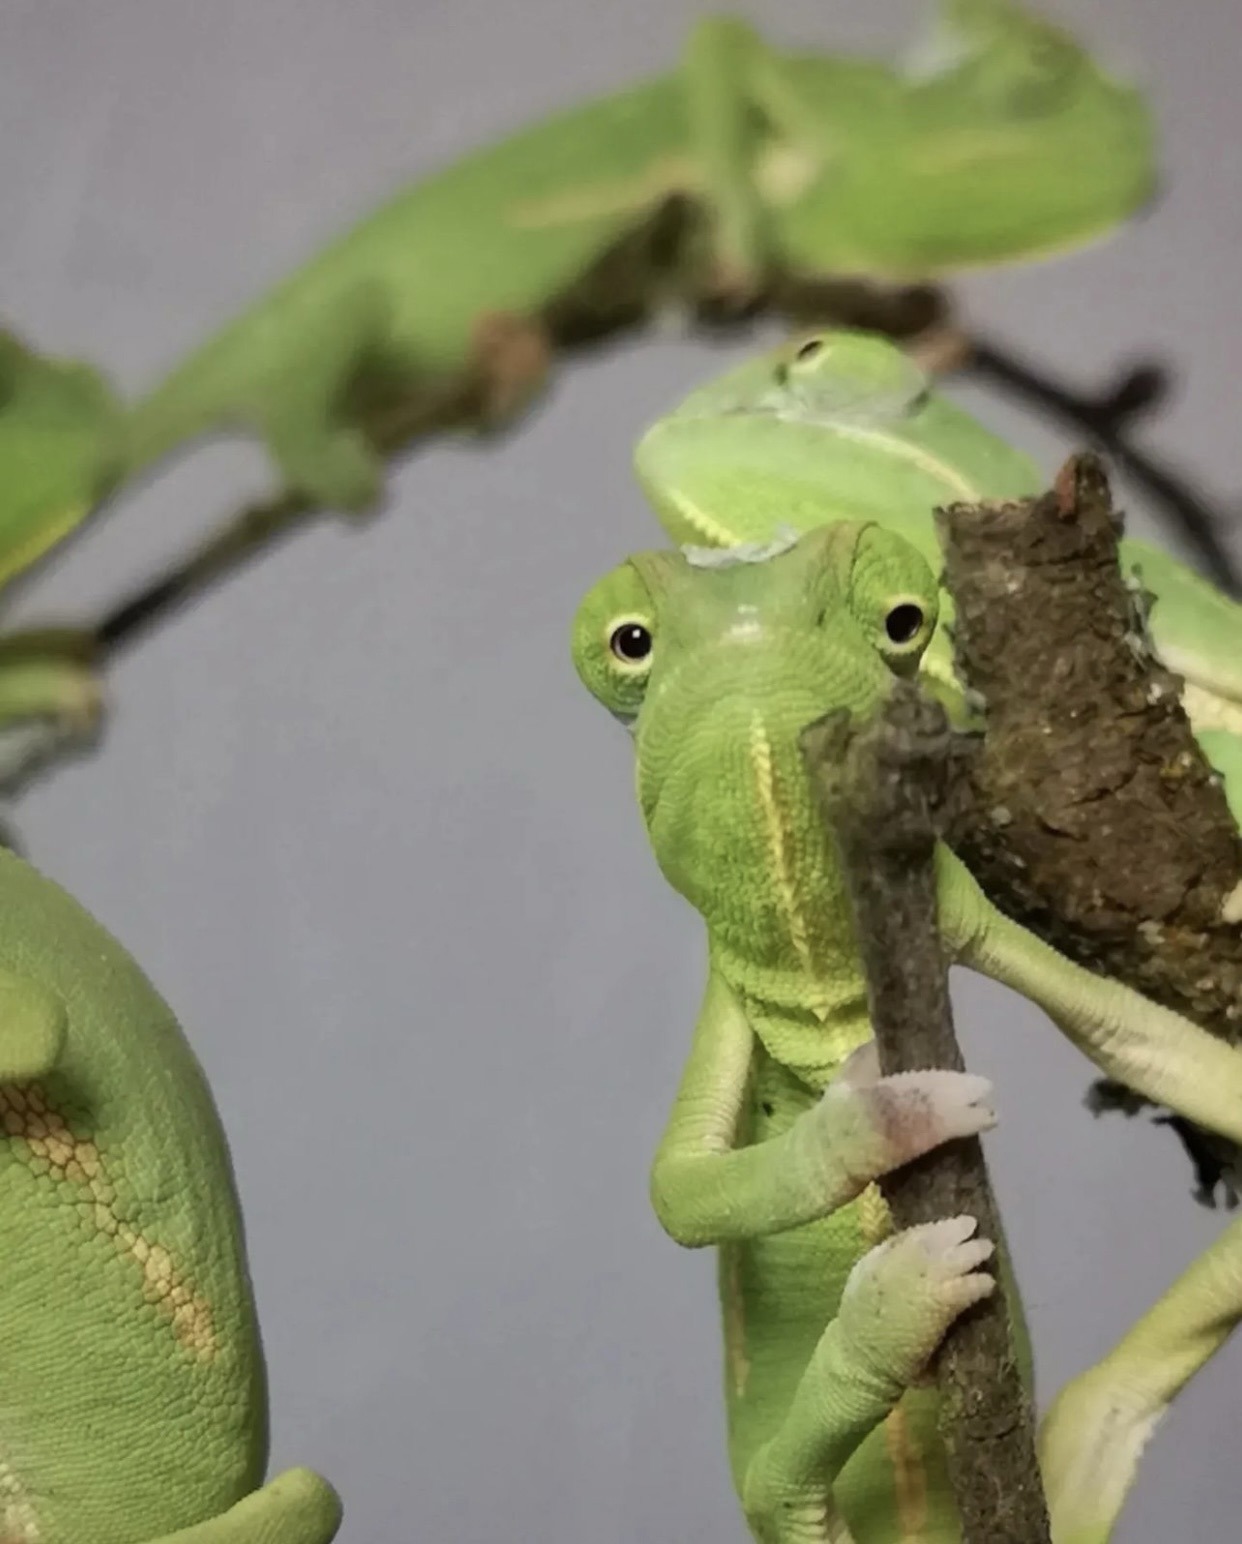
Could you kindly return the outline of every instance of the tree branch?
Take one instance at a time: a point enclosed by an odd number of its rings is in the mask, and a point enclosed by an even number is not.
[[[1242,1042],[1242,844],[1218,779],[1203,756],[1180,702],[1181,680],[1156,662],[1146,641],[1143,604],[1122,578],[1116,545],[1120,527],[1102,464],[1091,454],[1069,460],[1051,492],[1041,498],[996,505],[957,505],[938,513],[947,587],[954,598],[956,669],[964,684],[986,702],[986,731],[970,764],[964,797],[955,807],[948,838],[996,904],[1073,960],[1127,984],[1233,1043]],[[1207,1200],[1237,1155],[1229,1143],[1172,1118],[1199,1169],[1200,1198]],[[1108,1083],[1096,1085],[1096,1105],[1136,1109],[1143,1103]]]
[[[1242,598],[1238,559],[1230,549],[1229,536],[1240,530],[1236,514],[1228,521],[1213,509],[1205,496],[1175,470],[1133,444],[1127,431],[1136,414],[1147,410],[1161,394],[1165,383],[1163,372],[1151,365],[1125,373],[1112,388],[1095,396],[1076,391],[992,340],[977,336],[969,339],[962,363],[962,370],[1033,404],[1097,446],[1163,510],[1170,525],[1187,539],[1214,583],[1232,597]]]
[[[964,1069],[953,1028],[947,981],[947,965],[937,929],[934,852],[950,786],[954,740],[942,710],[910,683],[898,682],[890,700],[871,722],[856,730],[838,713],[806,730],[802,745],[821,807],[842,855],[867,983],[869,1008],[883,1073],[924,1068]],[[1051,1537],[1037,1461],[1032,1401],[1024,1385],[1004,1294],[999,1291],[956,1321],[934,1362],[942,1398],[940,1424],[966,1544],[1045,1544]],[[882,1187],[898,1228],[964,1213],[977,1218],[981,1236],[1005,1244],[980,1145],[973,1139],[947,1144],[886,1178]]]

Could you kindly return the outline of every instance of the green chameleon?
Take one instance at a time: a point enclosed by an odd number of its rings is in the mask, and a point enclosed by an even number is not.
[[[802,533],[836,519],[870,519],[904,536],[939,573],[941,558],[932,510],[940,504],[1038,496],[1049,484],[1035,464],[936,393],[915,362],[883,338],[842,330],[798,339],[750,360],[693,392],[645,433],[634,455],[637,477],[669,534],[678,542],[719,548],[772,539],[784,525]],[[1124,537],[1120,553],[1127,572],[1152,597],[1146,626],[1162,663],[1186,678],[1182,701],[1209,762],[1222,774],[1233,813],[1242,821],[1242,607],[1154,545]],[[923,678],[960,725],[973,717],[955,678],[946,627],[939,627],[922,659]],[[952,622],[952,602],[946,591],[940,598],[941,623]]]
[[[0,1541],[19,1544],[329,1544],[340,1522],[340,1503],[327,1483],[306,1469],[288,1470],[262,1486],[267,1454],[266,1382],[230,1160],[209,1088],[175,1018],[130,957],[76,902],[20,859],[0,849],[0,1253],[10,1262],[0,1294]]]
[[[364,508],[380,493],[383,466],[375,451],[389,414],[416,422],[467,376],[482,382],[473,417],[502,418],[524,403],[542,380],[546,355],[562,338],[609,330],[662,309],[749,303],[775,285],[845,280],[921,283],[962,269],[1047,255],[1101,236],[1146,204],[1154,188],[1153,128],[1140,93],[1107,77],[1069,36],[1007,0],[942,0],[940,33],[920,66],[901,70],[861,60],[775,52],[743,21],[713,17],[696,26],[680,70],[536,124],[410,188],[312,260],[173,371],[131,414],[130,476],[192,437],[233,428],[261,434],[289,491],[327,507]]]
[[[486,428],[514,418],[542,387],[552,351],[670,312],[732,312],[753,303],[835,306],[856,282],[915,286],[975,266],[1038,259],[1104,236],[1147,203],[1156,184],[1153,124],[1139,92],[1111,78],[1066,34],[1007,0],[940,0],[938,31],[908,65],[773,50],[744,22],[710,17],[696,26],[679,70],[535,124],[403,191],[227,325],[124,414],[100,377],[77,362],[43,361],[1,336],[29,390],[12,392],[0,353],[0,584],[12,577],[4,552],[32,561],[170,452],[208,433],[259,434],[275,460],[286,498],[306,507],[365,510],[380,494],[384,455],[419,435],[462,424]],[[95,638],[26,633],[0,643],[0,727],[29,724],[39,747],[89,737],[99,717]],[[37,395],[35,422],[23,404]]]
[[[834,709],[866,717],[898,677],[914,675],[936,632],[939,590],[931,569],[908,540],[874,522],[838,519],[794,541],[635,555],[589,591],[573,624],[573,655],[581,680],[634,736],[638,801],[660,870],[706,921],[709,975],[688,1063],[651,1175],[659,1221],[684,1246],[718,1245],[730,1454],[736,1487],[754,1536],[768,1544],[950,1544],[961,1536],[936,1429],[936,1392],[920,1376],[952,1319],[994,1286],[983,1266],[993,1248],[967,1216],[895,1233],[874,1180],[939,1144],[992,1126],[991,1085],[975,1075],[938,1070],[879,1078],[852,921],[834,844],[821,822],[798,746],[801,729]],[[1041,1463],[1057,1544],[1101,1544],[1109,1538],[1147,1437],[1172,1398],[1242,1317],[1242,1223],[1235,1223],[1103,1360],[1064,1389],[1041,1429]],[[1027,995],[1106,1073],[1222,1133],[1242,1134],[1242,1056],[1180,1017],[1071,963],[991,906],[954,853],[937,851],[938,921],[950,957]]]

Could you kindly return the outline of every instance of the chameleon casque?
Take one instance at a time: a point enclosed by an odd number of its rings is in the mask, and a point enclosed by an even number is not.
[[[268,446],[289,506],[362,511],[382,492],[383,457],[420,436],[447,428],[486,428],[513,420],[541,389],[553,352],[670,313],[728,317],[750,308],[902,329],[908,309],[883,297],[972,267],[1044,258],[1106,235],[1147,203],[1156,184],[1154,130],[1141,92],[1103,71],[1069,35],[1008,0],[939,0],[939,28],[907,64],[772,49],[742,20],[711,16],[697,24],[678,70],[556,115],[407,188],[229,323],[131,405],[82,364],[40,359],[9,338],[0,349],[0,552],[24,568],[169,455],[208,434],[258,434]],[[90,639],[20,635],[0,650],[0,725],[34,718],[78,732],[99,713]]]
[[[938,505],[1024,498],[1041,494],[1049,480],[1033,462],[937,393],[914,361],[880,337],[842,330],[794,340],[737,367],[691,393],[644,434],[635,453],[636,476],[666,530],[679,543],[721,548],[773,539],[783,525],[802,533],[835,519],[874,520],[912,543],[938,574],[942,562],[932,513]],[[1150,595],[1147,626],[1161,662],[1184,677],[1183,704],[1208,760],[1222,774],[1234,816],[1242,820],[1242,606],[1155,546],[1134,538],[1121,539],[1121,561],[1135,583]],[[959,725],[973,720],[953,673],[947,629],[952,624],[952,598],[942,590],[939,625],[922,658],[922,677]]]
[[[289,1469],[263,1486],[268,1440],[265,1372],[229,1155],[210,1091],[174,1016],[127,953],[66,893],[12,853],[0,849],[0,1253],[8,1261],[0,1301],[0,1544],[328,1544],[337,1531],[341,1508],[332,1487],[307,1469]]]
[[[652,1199],[663,1227],[685,1246],[719,1245],[730,1451],[736,1487],[755,1537],[769,1544],[949,1544],[961,1537],[936,1430],[935,1393],[919,1376],[950,1322],[994,1283],[981,1268],[993,1249],[967,1216],[893,1234],[875,1179],[944,1141],[992,1125],[990,1086],[980,1077],[938,1070],[877,1078],[862,974],[839,862],[817,811],[798,745],[801,729],[835,708],[864,716],[898,675],[913,674],[936,629],[938,582],[913,545],[878,524],[841,520],[793,543],[638,554],[590,590],[573,623],[574,659],[583,682],[633,733],[639,806],[662,874],[705,919],[710,973],[684,1076],[652,1170]],[[1057,1544],[1100,1544],[1110,1536],[1146,1439],[1171,1399],[1242,1317],[1242,1225],[1234,1224],[1102,1361],[1064,1389],[1041,1430],[1041,1461]],[[1071,963],[994,908],[947,846],[939,848],[938,923],[951,958],[1013,987],[1043,1007],[1068,1037],[1110,1075],[1223,1134],[1242,1132],[1242,1056],[1180,1017]]]

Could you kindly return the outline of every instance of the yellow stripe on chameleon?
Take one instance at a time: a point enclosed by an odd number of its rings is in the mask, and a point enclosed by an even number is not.
[[[767,832],[772,873],[775,879],[792,946],[809,979],[808,985],[816,979],[807,928],[799,906],[797,884],[790,868],[787,835],[777,793],[771,748],[761,714],[756,710],[751,719],[750,752],[758,796]],[[830,1005],[822,1000],[818,1005],[812,1004],[812,1010],[826,1018]]]
[[[939,458],[922,448],[884,432],[834,421],[829,427],[834,435],[860,443],[878,447],[886,457],[905,460],[924,472],[937,479],[962,502],[979,502],[983,496],[982,491],[961,475],[952,464]]]
[[[885,1442],[893,1470],[896,1508],[903,1544],[916,1544],[924,1537],[928,1521],[928,1492],[926,1471],[918,1445],[912,1438],[904,1409],[899,1404],[883,1422]]]
[[[16,1473],[0,1458],[0,1544],[38,1544],[39,1536],[38,1518],[32,1505]]]
[[[873,1182],[866,1186],[858,1198],[860,1230],[865,1244],[868,1249],[881,1243],[894,1232],[891,1212],[878,1184]]]
[[[689,527],[704,538],[706,544],[721,547],[729,547],[741,544],[742,538],[679,494],[671,494],[671,500]]]
[[[748,1382],[751,1365],[746,1346],[745,1311],[742,1288],[742,1251],[739,1245],[727,1245],[727,1263],[724,1273],[724,1328],[727,1364],[731,1378],[734,1395],[739,1399],[744,1395]]]
[[[603,218],[631,215],[674,193],[692,193],[701,185],[701,176],[691,158],[684,155],[671,155],[653,161],[645,170],[629,178],[511,205],[504,215],[504,223],[513,229],[536,229],[588,222]]]
[[[220,1348],[211,1305],[179,1268],[168,1249],[133,1228],[117,1209],[116,1194],[94,1141],[76,1135],[37,1084],[0,1086],[0,1120],[6,1133],[25,1146],[27,1165],[37,1176],[76,1187],[82,1197],[78,1210],[89,1228],[112,1239],[118,1253],[138,1264],[142,1275],[142,1296],[170,1325],[179,1344],[199,1361],[212,1361]],[[7,1536],[0,1532],[0,1544],[8,1544]]]

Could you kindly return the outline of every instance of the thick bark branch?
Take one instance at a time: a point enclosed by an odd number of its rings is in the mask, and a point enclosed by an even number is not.
[[[1242,1041],[1242,928],[1228,919],[1242,894],[1242,844],[1217,777],[1203,757],[1179,700],[1180,679],[1156,663],[1145,643],[1142,602],[1125,583],[1117,561],[1119,528],[1104,470],[1095,456],[1069,460],[1049,495],[1012,504],[952,507],[938,513],[948,588],[954,598],[956,667],[960,678],[986,702],[986,732],[969,767],[965,797],[955,803],[949,839],[996,904],[1077,962],[1124,982],[1234,1043]],[[1228,1145],[1177,1119],[1176,1125],[1198,1163],[1201,1199],[1209,1199],[1222,1165],[1237,1155]],[[1097,1085],[1097,1104],[1138,1108],[1111,1084]]]
[[[899,682],[888,704],[872,722],[855,730],[838,714],[809,728],[802,741],[818,798],[842,854],[868,987],[868,1000],[882,1073],[934,1068],[964,1069],[952,1024],[945,957],[937,929],[934,851],[951,779],[954,740],[942,710],[910,683]],[[1036,1456],[1034,1412],[1023,1384],[1005,1297],[999,1292],[963,1316],[948,1333],[934,1365],[941,1392],[941,1428],[966,1544],[1042,1544],[1051,1538]],[[1003,1246],[1003,1236],[978,1139],[946,1145],[888,1177],[882,1187],[898,1227],[966,1213],[978,1219],[980,1234]]]

